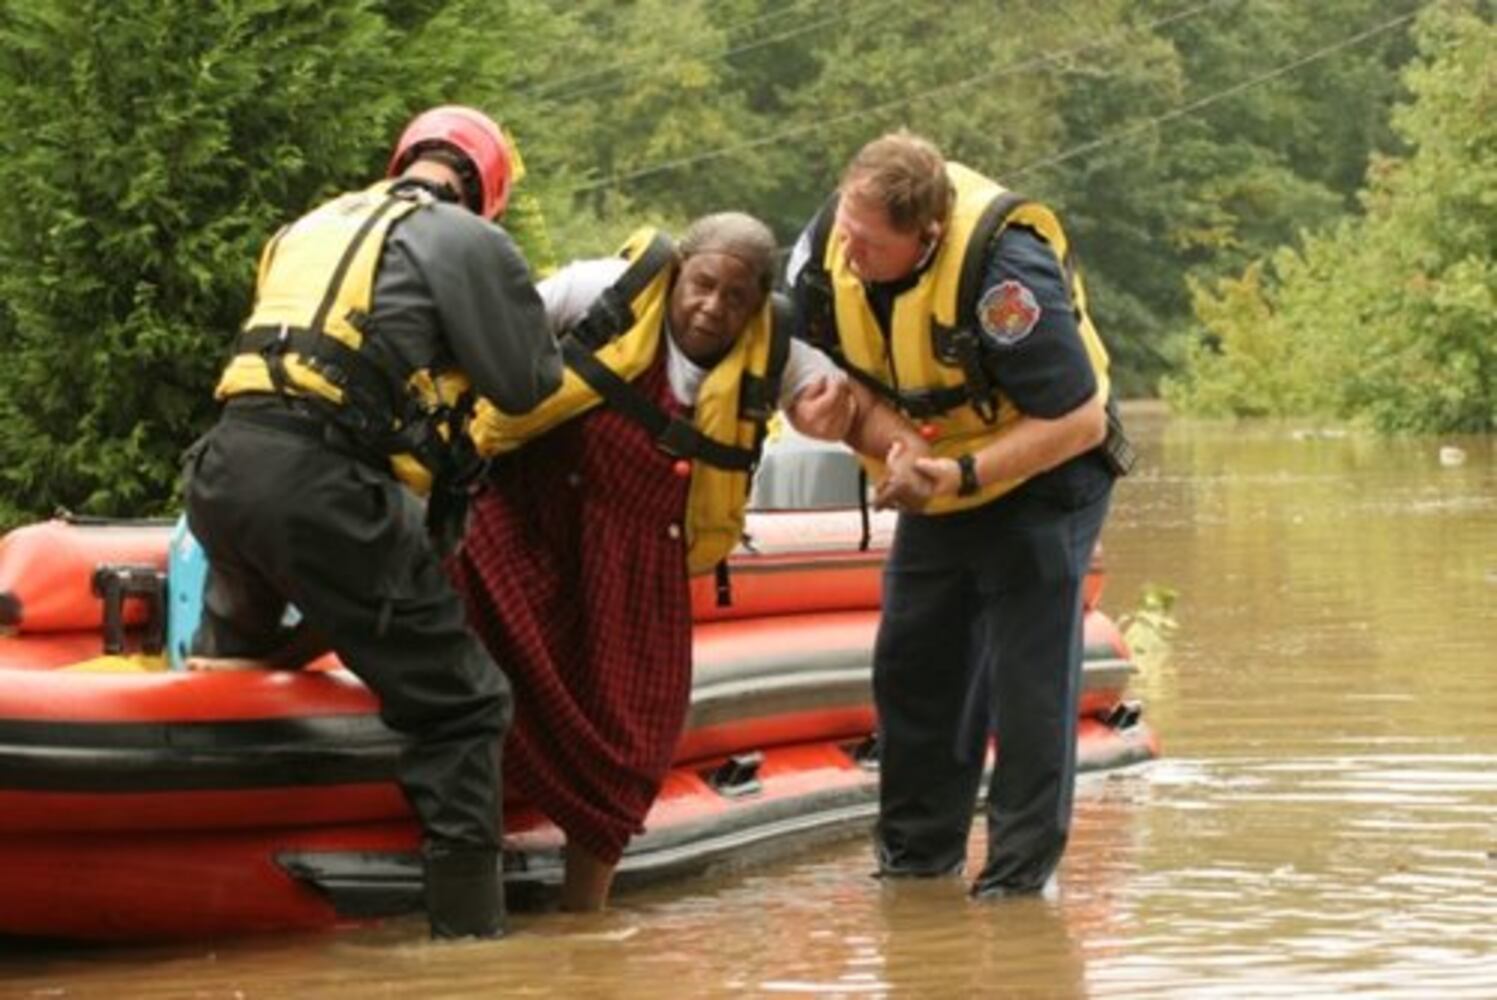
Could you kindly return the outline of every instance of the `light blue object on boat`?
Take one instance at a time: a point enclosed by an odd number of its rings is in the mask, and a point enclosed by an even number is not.
[[[206,554],[189,529],[185,517],[179,517],[171,535],[167,569],[168,612],[167,617],[167,656],[170,670],[185,670],[192,640],[202,614],[203,594],[208,566]],[[282,623],[289,628],[301,619],[296,607],[288,606]]]
[[[170,670],[183,670],[193,637],[201,616],[203,592],[207,568],[207,559],[201,547],[188,528],[185,517],[180,517],[172,531],[168,556],[167,575],[168,606],[167,621],[167,653]]]

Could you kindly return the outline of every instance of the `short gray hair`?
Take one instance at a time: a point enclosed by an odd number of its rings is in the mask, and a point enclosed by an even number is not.
[[[736,257],[755,270],[762,290],[767,293],[774,282],[778,249],[776,239],[767,225],[755,217],[742,212],[728,211],[702,216],[692,222],[679,242],[678,251],[682,262],[700,253],[719,253]]]

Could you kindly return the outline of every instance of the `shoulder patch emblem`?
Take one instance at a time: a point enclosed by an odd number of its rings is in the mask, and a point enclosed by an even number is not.
[[[1000,345],[1011,346],[1020,342],[1033,331],[1042,314],[1042,310],[1031,290],[1019,280],[1007,279],[989,289],[978,303],[977,312],[982,329]]]

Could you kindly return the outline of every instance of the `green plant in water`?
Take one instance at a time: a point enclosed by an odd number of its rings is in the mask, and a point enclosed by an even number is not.
[[[1178,628],[1178,621],[1174,615],[1173,609],[1179,595],[1175,588],[1155,583],[1146,583],[1137,610],[1119,616],[1118,625],[1136,660],[1141,665],[1158,664],[1167,657],[1171,639]]]

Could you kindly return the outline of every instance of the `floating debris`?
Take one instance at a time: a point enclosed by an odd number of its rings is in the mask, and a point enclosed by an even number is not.
[[[1293,440],[1299,441],[1322,440],[1338,440],[1346,438],[1349,434],[1345,428],[1299,428],[1291,431],[1290,435]]]
[[[1464,464],[1467,456],[1465,450],[1456,446],[1442,446],[1439,450],[1439,460],[1441,465],[1445,467],[1456,467]]]

